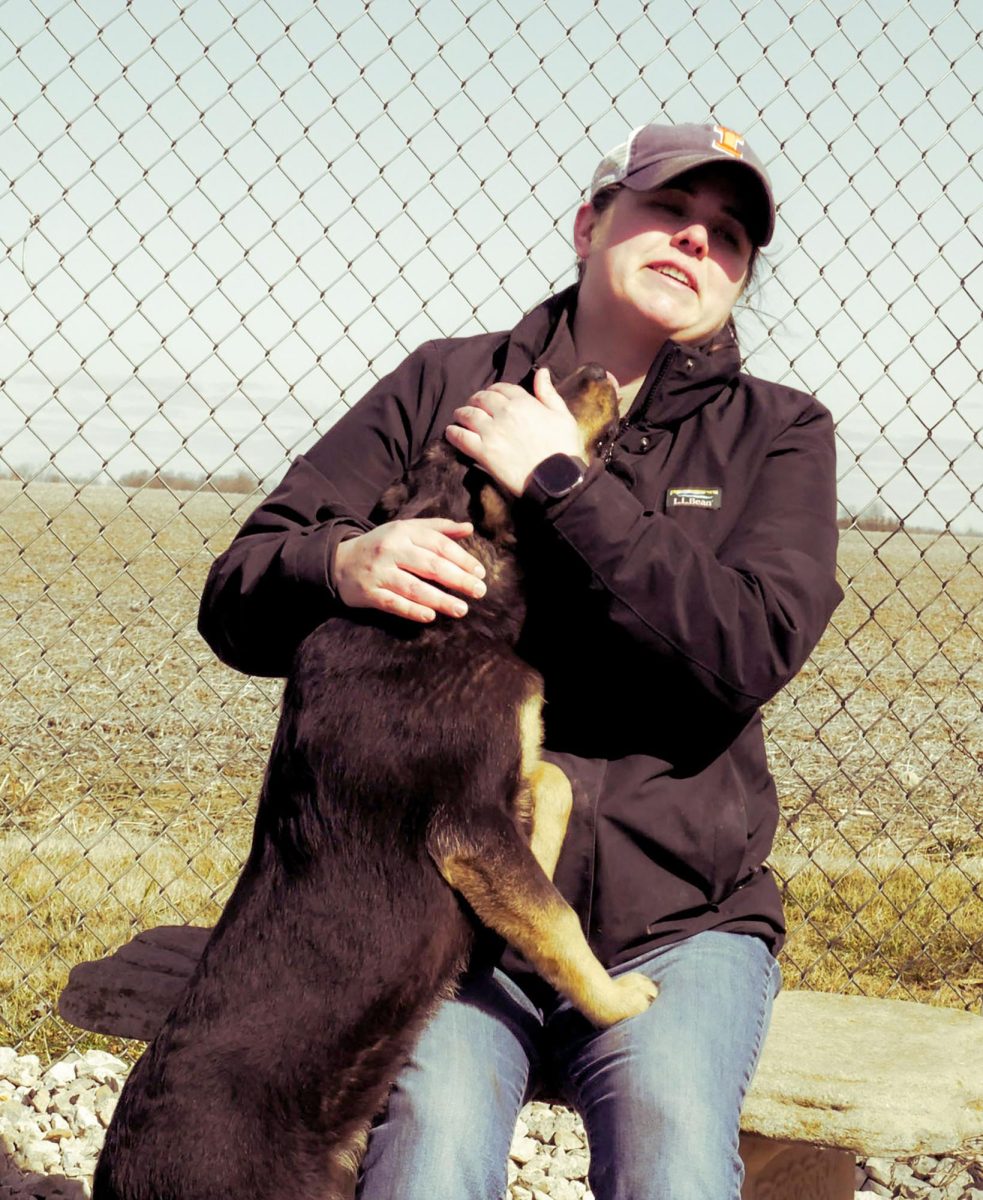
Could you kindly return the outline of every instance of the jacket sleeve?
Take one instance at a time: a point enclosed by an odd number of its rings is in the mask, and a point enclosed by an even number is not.
[[[602,595],[602,612],[651,659],[683,668],[700,690],[736,715],[747,715],[775,695],[798,672],[819,639],[842,594],[835,578],[837,541],[833,426],[828,412],[814,403],[774,438],[737,524],[717,551],[693,541],[670,515],[644,510],[641,502],[616,478],[593,463],[583,486],[542,513],[560,541],[591,570],[591,586]]]
[[[441,385],[432,342],[417,350],[338,421],[308,452],[298,457],[271,495],[251,514],[227,550],[212,563],[199,608],[198,631],[221,660],[241,672],[281,677],[288,673],[295,651],[305,636],[341,606],[330,577],[329,566],[339,540],[372,528],[371,515],[385,489],[402,476],[430,436]]]

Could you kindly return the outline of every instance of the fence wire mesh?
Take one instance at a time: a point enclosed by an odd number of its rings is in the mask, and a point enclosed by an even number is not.
[[[694,0],[693,7],[619,0],[190,0],[8,0],[0,5],[0,673],[6,694],[0,779],[1,1040],[53,1053],[73,1040],[52,1004],[72,964],[112,950],[141,926],[214,920],[244,858],[280,686],[237,676],[214,661],[194,629],[204,573],[262,491],[379,376],[424,339],[502,327],[572,277],[571,216],[600,154],[645,120],[718,121],[745,132],[772,172],[782,224],[764,279],[738,317],[750,371],[816,393],[838,418],[845,600],[810,664],[765,714],[784,816],[773,859],[786,891],[791,933],[783,967],[790,984],[980,1007],[983,856],[983,453],[981,213],[980,12],[959,0]]]

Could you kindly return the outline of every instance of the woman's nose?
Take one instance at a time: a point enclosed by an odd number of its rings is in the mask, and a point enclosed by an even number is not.
[[[706,227],[697,222],[695,222],[676,232],[672,240],[672,244],[700,259],[704,257],[708,250],[708,236]]]

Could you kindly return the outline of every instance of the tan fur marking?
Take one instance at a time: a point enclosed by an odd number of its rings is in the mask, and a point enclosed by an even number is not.
[[[518,721],[521,750],[521,774],[526,780],[530,780],[538,765],[543,736],[542,712],[543,696],[537,692],[528,697],[519,708]]]
[[[368,1141],[368,1128],[357,1132],[347,1143],[334,1149],[330,1155],[327,1176],[330,1200],[354,1200],[359,1169]]]
[[[560,768],[551,763],[540,761],[529,780],[532,808],[532,833],[530,839],[530,848],[549,879],[553,878],[572,809],[572,790],[569,780]]]
[[[480,499],[483,510],[485,524],[490,534],[511,529],[511,516],[508,504],[498,489],[488,484],[481,489]]]

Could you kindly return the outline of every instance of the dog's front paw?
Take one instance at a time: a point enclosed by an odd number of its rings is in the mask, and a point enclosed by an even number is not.
[[[609,993],[603,997],[593,1016],[594,1022],[600,1026],[605,1027],[645,1012],[658,995],[658,985],[642,974],[634,973],[610,980],[611,987]]]

